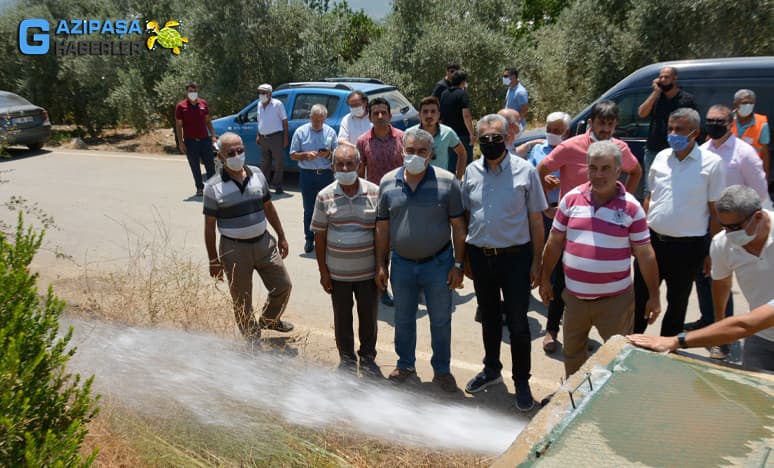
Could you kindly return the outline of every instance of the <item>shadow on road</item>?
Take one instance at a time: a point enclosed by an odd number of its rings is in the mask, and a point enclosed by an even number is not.
[[[53,151],[46,149],[35,150],[23,149],[19,147],[11,147],[6,149],[8,154],[6,155],[0,156],[0,163],[4,163],[18,160],[36,156],[44,155],[48,154]]]

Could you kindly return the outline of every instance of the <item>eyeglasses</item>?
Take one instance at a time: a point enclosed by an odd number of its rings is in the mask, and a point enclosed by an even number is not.
[[[225,156],[228,157],[233,157],[239,154],[244,152],[244,147],[240,147],[242,148],[236,148],[224,153]]]
[[[479,137],[479,141],[482,143],[500,143],[504,141],[504,136],[501,134],[489,134],[487,135],[483,135]]]
[[[725,229],[729,232],[738,231],[744,229],[749,220],[753,217],[757,210],[756,210],[741,221],[741,222],[737,223],[727,224],[719,223],[721,227]]]
[[[707,119],[706,122],[707,125],[727,125],[729,122],[725,119]]]

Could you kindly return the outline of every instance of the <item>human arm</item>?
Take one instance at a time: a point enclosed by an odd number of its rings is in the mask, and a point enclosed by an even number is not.
[[[464,263],[465,259],[465,240],[467,233],[467,224],[465,220],[465,216],[459,216],[449,219],[452,230],[452,239],[454,250],[454,263]],[[460,269],[453,265],[447,276],[447,284],[450,289],[457,289],[462,287],[464,272],[464,267]]]
[[[327,230],[314,231],[314,241],[316,258],[320,275],[320,283],[324,290],[330,295],[332,291],[332,282],[326,262],[327,236]]]
[[[388,267],[389,237],[389,220],[376,220],[375,239],[376,274],[375,281],[378,289],[385,291],[387,286],[387,282],[389,278]]]
[[[469,107],[467,107],[462,109],[462,115],[465,126],[470,136],[470,140],[471,144],[475,143],[476,138],[472,121],[472,114]]]
[[[526,103],[524,104],[520,104],[519,109],[519,113],[523,120],[524,119],[526,122],[526,116],[529,109],[529,105]]]
[[[455,174],[457,179],[460,180],[463,178],[467,164],[467,151],[462,143],[458,143],[453,149],[457,155],[457,162]]]
[[[640,180],[643,175],[643,171],[642,167],[626,143],[618,141],[619,146],[622,152],[622,171],[628,174],[625,186],[627,192],[633,195],[636,191]]]
[[[533,252],[533,258],[530,270],[530,282],[531,288],[539,287],[541,279],[541,257],[543,252],[545,235],[544,226],[542,216],[542,211],[536,212],[529,212],[528,217],[531,241]]]
[[[765,173],[766,181],[768,181],[770,176],[770,153],[768,145],[763,145],[760,154],[760,158],[762,159],[762,163],[763,169]]]
[[[183,127],[183,123],[182,119],[176,119],[175,124],[176,128],[176,132],[178,143],[178,148],[182,154],[186,154],[186,146],[184,142]]]
[[[288,243],[276,209],[271,201],[267,200],[263,205],[266,219],[277,235],[277,242],[280,255],[283,259],[287,257],[289,250]]]
[[[219,280],[223,279],[223,268],[219,258],[216,246],[216,227],[217,219],[213,216],[205,215],[204,235],[206,248],[209,261],[209,270],[210,276]]]
[[[638,262],[639,268],[648,290],[648,299],[646,303],[644,319],[645,318],[648,324],[653,324],[661,313],[660,302],[659,279],[659,273],[655,253],[650,243],[644,244],[634,244],[632,247],[632,252]]]
[[[206,125],[208,129],[210,136],[211,140],[213,143],[217,141],[217,136],[213,127],[210,115],[206,115]]]
[[[661,94],[661,90],[658,84],[658,77],[652,81],[652,92],[644,102],[639,106],[638,110],[638,114],[640,118],[645,118],[650,115],[655,104],[659,98]]]
[[[743,184],[748,186],[755,190],[760,197],[763,208],[771,209],[767,176],[763,165],[763,161],[753,147],[744,144],[744,149],[739,149],[738,156],[739,168],[742,176]]]
[[[282,120],[283,132],[283,147],[288,147],[289,141],[288,122],[287,118]]]
[[[686,348],[716,346],[730,343],[742,338],[748,337],[760,331],[774,326],[774,306],[770,303],[758,307],[746,314],[729,317],[697,330],[686,333],[685,338]],[[677,337],[660,337],[637,334],[626,336],[633,345],[660,352],[673,351],[681,347]]]
[[[358,177],[362,178],[366,178],[367,154],[365,149],[365,143],[358,139],[356,146],[361,156],[359,165],[357,169]]]
[[[564,245],[567,233],[552,229],[546,242],[542,253],[541,270],[541,279],[539,293],[544,304],[548,305],[549,302],[555,299],[554,296],[550,278],[552,272],[560,258]]]
[[[526,158],[536,145],[545,143],[545,139],[536,139],[527,142],[515,148],[516,154],[522,158]]]
[[[724,278],[716,279],[712,280],[711,292],[713,301],[714,317],[715,322],[719,322],[725,318],[726,305],[730,297],[733,280],[733,276],[730,275]]]

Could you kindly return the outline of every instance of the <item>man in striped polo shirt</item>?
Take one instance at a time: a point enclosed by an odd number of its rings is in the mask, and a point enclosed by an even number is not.
[[[240,136],[230,132],[222,134],[218,142],[218,156],[224,163],[223,172],[206,181],[204,190],[205,242],[210,262],[210,275],[221,280],[225,269],[231,293],[236,321],[242,334],[251,342],[260,337],[262,328],[285,332],[292,331],[292,323],[280,320],[288,301],[292,287],[290,278],[282,260],[288,253],[288,244],[278,215],[272,203],[268,184],[262,172],[256,167],[244,165],[244,146]],[[252,279],[253,269],[258,272],[268,292],[260,319],[256,321],[253,313],[252,300]],[[277,235],[277,241],[267,230],[267,220]],[[220,234],[220,247],[216,250],[216,226]]]
[[[340,367],[354,369],[357,363],[357,357],[354,350],[353,319],[353,294],[357,304],[360,346],[358,352],[361,371],[375,375],[381,374],[375,362],[377,333],[378,292],[374,280],[375,272],[374,235],[379,186],[358,177],[357,170],[361,158],[355,146],[347,142],[341,142],[332,155],[336,181],[323,188],[317,195],[310,229],[315,233],[315,249],[322,287],[332,298],[334,317],[335,338],[341,361]]]
[[[626,335],[632,333],[634,322],[634,295],[631,276],[631,254],[637,258],[644,278],[651,293],[646,308],[649,323],[653,323],[660,313],[658,269],[651,243],[644,209],[617,179],[621,175],[622,151],[613,141],[601,141],[590,144],[587,157],[589,181],[569,191],[560,201],[543,255],[542,275],[540,294],[545,304],[554,299],[550,278],[551,274],[564,248],[563,263],[566,285],[562,297],[565,302],[564,344],[565,370],[568,377],[577,371],[587,359],[588,334],[592,326],[596,327],[600,335],[606,341],[615,334]]]

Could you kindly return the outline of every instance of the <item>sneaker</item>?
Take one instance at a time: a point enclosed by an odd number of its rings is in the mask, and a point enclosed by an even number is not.
[[[469,393],[476,393],[483,390],[489,386],[502,382],[502,376],[499,374],[493,376],[486,373],[486,371],[482,371],[469,381],[465,387],[465,391]]]
[[[280,332],[285,333],[292,331],[294,329],[294,325],[290,322],[277,319],[275,320],[268,320],[261,317],[259,320],[259,324],[261,329],[266,329]]]
[[[361,373],[365,376],[372,377],[383,377],[381,370],[379,366],[373,358],[369,356],[362,356],[360,359],[360,369]]]
[[[686,323],[685,322],[684,327],[683,327],[685,331],[692,331],[700,329],[708,325],[701,320],[695,320],[697,321]]]
[[[309,253],[313,251],[314,249],[314,241],[311,239],[305,241],[304,250],[305,253]]]
[[[710,358],[718,360],[725,360],[728,356],[730,349],[729,345],[721,345],[719,346],[712,346],[710,349]]]
[[[547,331],[545,335],[543,340],[542,345],[544,352],[549,353],[554,353],[558,348],[558,343],[556,340],[556,332]]]
[[[410,377],[416,374],[415,368],[410,368],[406,369],[397,367],[389,374],[388,379],[396,383],[402,383],[406,381]]]
[[[338,369],[340,372],[347,373],[356,374],[357,370],[357,361],[349,358],[342,357],[339,362]]]
[[[196,194],[195,196],[200,197],[204,196],[203,195],[203,189],[197,189]]]
[[[432,382],[438,384],[440,388],[444,391],[449,393],[453,393],[457,392],[458,388],[454,376],[450,373],[436,373],[433,378]]]
[[[529,411],[533,409],[535,403],[529,384],[528,380],[521,380],[516,382],[516,391],[515,406],[521,411],[525,412]]]
[[[394,307],[394,302],[392,297],[389,293],[389,292],[385,291],[381,296],[380,300],[382,304],[388,307]]]

